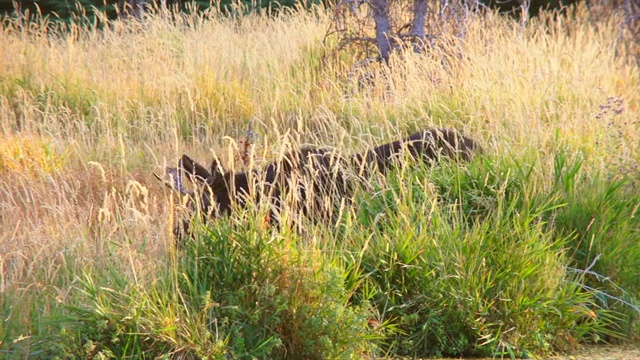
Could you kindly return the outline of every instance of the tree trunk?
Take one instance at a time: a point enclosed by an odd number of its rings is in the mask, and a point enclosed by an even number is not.
[[[427,4],[426,0],[415,0],[414,7],[414,17],[412,25],[412,34],[414,37],[414,42],[413,46],[414,52],[418,53],[422,53],[425,43],[425,20],[427,12]]]
[[[387,0],[370,0],[369,3],[372,8],[374,20],[376,24],[376,41],[380,54],[380,58],[388,65],[391,48],[390,35],[390,24],[388,10]]]
[[[119,0],[118,5],[119,15],[123,17],[132,16],[139,20],[141,19],[145,11],[145,7],[149,0]]]

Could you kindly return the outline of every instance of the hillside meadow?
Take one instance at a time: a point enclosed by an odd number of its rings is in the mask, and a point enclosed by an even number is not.
[[[583,7],[560,19],[546,13],[522,26],[511,18],[491,13],[469,15],[463,39],[443,32],[426,54],[395,52],[389,67],[371,66],[372,81],[363,87],[347,75],[359,58],[347,51],[334,54],[337,39],[325,37],[332,13],[318,8],[308,11],[287,11],[272,17],[257,14],[228,18],[212,13],[169,16],[161,12],[138,21],[113,21],[106,26],[58,25],[45,18],[27,24],[5,18],[0,37],[0,358],[131,358],[310,359],[449,356],[530,357],[573,352],[585,345],[637,341],[640,283],[640,76],[633,48],[620,41],[621,17],[615,13],[595,21]],[[172,234],[173,221],[180,215],[182,200],[155,178],[185,152],[207,164],[215,153],[227,166],[242,169],[248,154],[251,166],[265,165],[291,146],[314,143],[352,154],[430,126],[454,128],[482,143],[483,151],[467,163],[445,161],[434,166],[408,162],[387,176],[372,176],[334,225],[302,220],[302,227],[266,227],[261,204],[206,224],[193,220],[194,238],[178,243]]]

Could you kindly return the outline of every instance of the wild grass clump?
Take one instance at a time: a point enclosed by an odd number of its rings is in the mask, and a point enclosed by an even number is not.
[[[570,236],[572,240],[568,245],[571,256],[570,270],[580,277],[580,281],[586,289],[593,290],[598,307],[605,309],[614,309],[620,312],[624,319],[618,322],[619,330],[625,334],[633,334],[636,330],[632,324],[637,321],[640,311],[638,304],[640,297],[640,285],[637,280],[640,263],[640,197],[635,186],[631,187],[625,186],[630,182],[636,181],[626,176],[605,180],[606,176],[599,174],[586,178],[581,170],[582,161],[569,166],[563,156],[556,157],[555,177],[558,200],[567,204],[552,219],[558,233]]]
[[[304,359],[351,358],[361,356],[373,337],[367,325],[366,307],[350,306],[342,269],[322,261],[323,257],[300,245],[295,235],[285,237],[278,233],[266,231],[260,222],[244,219],[243,226],[224,221],[214,229],[195,224],[195,238],[188,241],[173,265],[159,272],[153,282],[145,285],[130,277],[119,274],[115,268],[101,269],[97,272],[85,270],[74,286],[78,303],[67,305],[60,315],[46,320],[54,330],[53,337],[41,337],[31,345],[31,354],[45,353],[50,356],[107,357],[156,357],[170,354],[192,358],[222,358],[226,356],[241,358],[281,358]]]
[[[33,175],[39,172],[51,174],[62,169],[65,164],[66,155],[58,149],[55,146],[51,141],[41,137],[35,136],[18,137],[10,135],[4,138],[2,144],[0,144],[0,173],[19,172],[27,173]]]
[[[366,307],[349,306],[349,294],[345,288],[343,270],[326,261],[324,256],[303,243],[304,239],[288,231],[280,233],[265,230],[261,222],[245,218],[242,224],[232,224],[226,221],[218,227],[200,232],[198,240],[187,245],[181,288],[193,308],[208,304],[207,313],[216,330],[226,334],[230,353],[237,357],[311,359],[360,357],[367,346],[369,335]]]
[[[598,292],[584,286],[583,278],[566,267],[573,261],[569,250],[575,238],[547,222],[566,206],[555,193],[535,189],[534,166],[482,159],[467,168],[406,170],[396,175],[383,187],[377,188],[374,196],[364,194],[363,205],[348,225],[348,242],[337,246],[351,255],[345,259],[361,278],[351,281],[363,283],[355,297],[372,302],[375,307],[378,322],[388,327],[385,347],[391,354],[411,357],[465,355],[526,357],[533,353],[546,353],[553,350],[570,350],[592,336],[619,336],[621,330],[617,325],[620,307],[602,306],[596,296]]]

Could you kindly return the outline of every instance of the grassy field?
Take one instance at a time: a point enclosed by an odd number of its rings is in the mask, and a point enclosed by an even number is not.
[[[171,20],[156,14],[142,22],[114,22],[102,30],[73,25],[63,30],[44,20],[25,25],[5,20],[0,39],[0,358],[283,358],[298,359],[451,356],[461,355],[523,357],[573,351],[583,344],[637,340],[640,290],[640,75],[635,57],[618,42],[621,19],[615,15],[592,22],[583,8],[570,20],[532,19],[523,30],[513,19],[492,14],[471,16],[463,42],[445,33],[427,55],[395,54],[388,73],[381,69],[371,85],[359,90],[346,75],[357,59],[349,52],[331,59],[335,38],[322,42],[331,17],[323,11],[286,13],[271,19],[257,14],[235,19],[190,15]],[[196,239],[178,248],[171,234],[177,199],[153,175],[185,153],[207,162],[215,152],[228,166],[240,167],[246,133],[256,133],[251,153],[257,166],[274,158],[287,143],[310,143],[355,152],[426,127],[452,127],[478,140],[485,150],[467,165],[445,162],[435,168],[411,163],[386,177],[377,176],[356,197],[357,206],[344,213],[337,225],[309,224],[301,231],[268,229],[251,210],[205,225],[195,223]]]

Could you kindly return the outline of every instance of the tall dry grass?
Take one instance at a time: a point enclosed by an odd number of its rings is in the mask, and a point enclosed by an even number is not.
[[[152,283],[159,269],[175,260],[169,223],[173,213],[170,193],[150,175],[185,152],[204,159],[214,151],[227,162],[235,161],[234,141],[241,141],[249,130],[258,134],[256,146],[266,159],[286,136],[294,141],[341,147],[348,153],[404,134],[413,129],[432,126],[456,127],[483,143],[488,154],[514,158],[533,153],[538,161],[536,187],[553,187],[554,149],[565,148],[570,157],[583,158],[587,174],[637,174],[640,161],[640,76],[636,62],[614,55],[620,19],[613,17],[594,24],[588,21],[584,7],[570,18],[554,22],[544,16],[530,21],[524,32],[512,19],[492,14],[473,17],[463,41],[447,41],[424,56],[400,53],[392,60],[391,76],[380,76],[373,86],[353,92],[345,71],[357,60],[344,53],[338,62],[322,62],[329,50],[322,41],[330,18],[324,10],[285,13],[273,18],[253,14],[238,19],[192,14],[171,21],[161,14],[150,15],[141,22],[114,22],[99,30],[75,25],[63,31],[44,19],[25,27],[5,20],[0,35],[0,299],[6,315],[15,319],[0,328],[6,333],[25,335],[15,341],[26,341],[42,319],[73,299],[67,296],[78,272],[112,268],[139,283]]]

